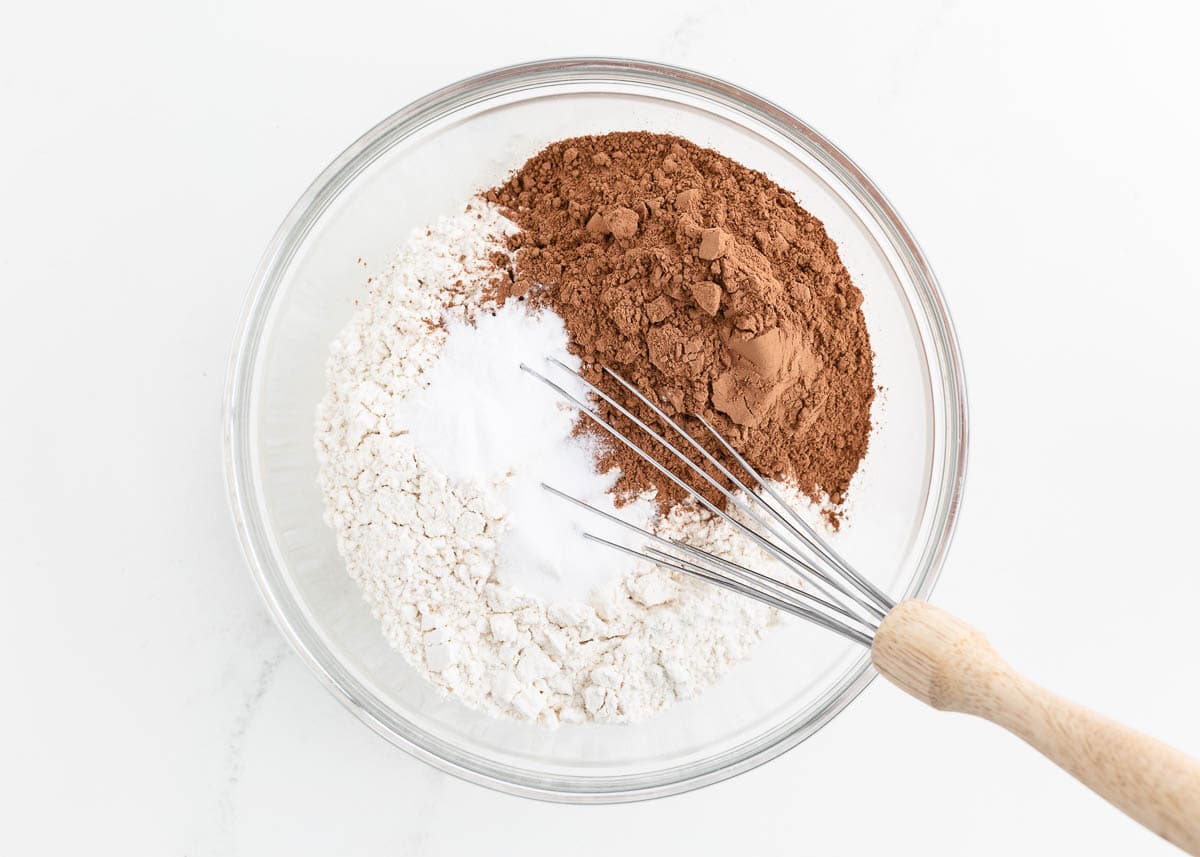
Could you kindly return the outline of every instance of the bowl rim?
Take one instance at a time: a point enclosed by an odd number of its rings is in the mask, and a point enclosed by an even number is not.
[[[933,531],[938,536],[927,544],[908,592],[911,597],[928,597],[938,577],[957,525],[966,473],[968,441],[968,410],[961,352],[946,302],[924,253],[890,202],[858,166],[830,140],[778,105],[724,80],[684,68],[642,60],[599,57],[567,57],[516,64],[481,73],[442,87],[398,110],[360,136],[311,182],[277,229],[260,260],[244,301],[228,367],[222,420],[226,489],[233,521],[248,568],[276,626],[301,659],[335,697],[369,727],[397,747],[449,774],[505,793],[564,803],[611,803],[637,801],[682,793],[731,778],[772,760],[813,735],[858,696],[876,676],[866,651],[810,709],[816,709],[802,724],[757,738],[752,752],[741,745],[714,757],[646,774],[624,774],[600,778],[521,772],[461,751],[416,728],[401,733],[364,690],[355,678],[318,656],[323,645],[315,630],[299,620],[301,611],[283,602],[288,588],[272,553],[251,459],[251,399],[259,345],[280,279],[314,223],[348,184],[393,145],[438,119],[481,101],[548,85],[610,82],[674,90],[754,118],[815,158],[853,192],[889,238],[918,294],[937,354],[946,409],[947,437]]]

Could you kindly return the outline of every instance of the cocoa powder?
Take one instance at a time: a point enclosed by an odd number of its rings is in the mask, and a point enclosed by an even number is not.
[[[827,494],[834,507],[831,522],[868,444],[873,386],[872,354],[861,309],[862,300],[822,224],[765,175],[678,137],[640,132],[625,132],[560,140],[540,152],[487,197],[503,206],[522,231],[511,240],[516,259],[509,278],[500,282],[497,299],[516,298],[551,307],[562,316],[585,375],[652,425],[659,421],[600,371],[605,366],[622,375],[710,448],[715,447],[694,415],[703,414],[760,473],[791,482],[816,501]],[[685,494],[621,444],[603,443],[598,466],[623,471],[615,490],[627,496],[655,487],[663,508],[685,499]],[[641,443],[639,429],[603,401],[598,409],[620,430]],[[694,485],[697,480],[678,462],[670,469]],[[609,440],[597,426],[584,419],[580,428]]]

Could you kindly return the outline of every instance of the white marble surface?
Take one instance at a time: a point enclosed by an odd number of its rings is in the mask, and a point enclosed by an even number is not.
[[[960,329],[973,407],[972,464],[961,527],[937,600],[978,623],[1013,661],[1047,684],[1200,755],[1200,694],[1195,631],[1200,575],[1197,557],[1196,332],[1200,285],[1194,4],[900,3],[487,3],[249,2],[10,5],[0,32],[0,280],[4,310],[1,519],[8,544],[0,612],[0,656],[8,690],[0,718],[3,853],[203,855],[336,854],[848,854],[1173,853],[1008,736],[967,718],[934,715],[880,682],[815,739],[766,767],[700,793],[637,806],[575,809],[509,798],[441,775],[377,739],[332,699],[287,648],[260,606],[232,535],[222,481],[219,415],[227,352],[249,275],[281,216],[317,171],[367,126],[431,88],[489,67],[542,56],[600,52],[674,61],[732,79],[787,106],[845,147],[894,200],[933,259]]]

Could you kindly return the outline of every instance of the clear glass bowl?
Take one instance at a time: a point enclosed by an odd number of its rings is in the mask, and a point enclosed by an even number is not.
[[[379,270],[413,228],[453,209],[477,189],[490,186],[550,141],[576,135],[638,129],[678,134],[767,173],[824,222],[865,299],[864,309],[877,359],[878,405],[871,449],[851,490],[851,522],[837,538],[840,550],[895,597],[929,594],[950,541],[964,477],[967,419],[960,358],[948,312],[923,254],[887,200],[849,157],[794,116],[734,85],[681,69],[634,61],[568,58],[492,71],[444,88],[404,108],[366,133],[324,170],[291,210],[266,251],[251,289],[230,367],[225,424],[228,483],[235,522],[256,582],[280,629],[315,674],[367,725],[399,747],[450,773],[506,792],[569,802],[617,802],[674,794],[721,780],[766,762],[812,735],[852,700],[874,676],[864,649],[789,618],[717,686],[643,724],[566,726],[554,731],[490,718],[437,695],[386,643],[337,554],[334,535],[323,523],[313,441],[315,406],[321,396],[328,343],[349,318],[367,274],[359,259]]]

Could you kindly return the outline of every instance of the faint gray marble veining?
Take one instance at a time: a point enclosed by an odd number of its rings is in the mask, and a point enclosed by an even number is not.
[[[423,763],[412,767],[413,772],[418,772],[421,779],[415,811],[412,816],[413,825],[404,833],[403,844],[397,853],[410,857],[426,857],[430,845],[438,845],[433,833],[436,826],[438,809],[443,800],[451,776]]]
[[[242,703],[229,729],[225,742],[225,771],[218,799],[218,824],[223,853],[232,853],[236,791],[244,772],[245,739],[264,698],[271,687],[278,668],[290,651],[284,640],[277,640],[260,662],[253,682],[243,696]]]
[[[693,12],[684,15],[668,36],[664,40],[659,54],[667,61],[680,64],[687,63],[692,53],[694,43],[701,34],[703,26],[703,20],[701,16]]]
[[[951,28],[954,18],[962,7],[960,0],[941,0],[920,19],[917,28],[905,42],[903,48],[897,51],[888,59],[886,72],[881,76],[878,91],[878,102],[880,106],[889,106],[898,102],[907,88],[911,85],[914,73],[936,45]]]

